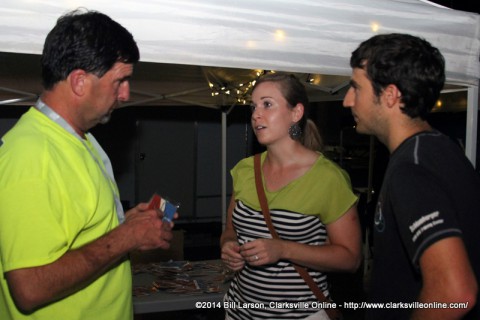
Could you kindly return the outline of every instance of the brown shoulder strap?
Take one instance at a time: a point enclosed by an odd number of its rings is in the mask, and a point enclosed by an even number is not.
[[[270,214],[268,204],[265,193],[262,181],[261,166],[261,154],[259,153],[254,156],[254,164],[255,178],[256,188],[259,199],[260,205],[268,228],[273,238],[279,239],[279,237],[273,225]]]
[[[254,157],[254,164],[255,180],[256,188],[259,200],[263,215],[269,230],[273,238],[279,239],[272,222],[269,209],[268,204],[265,193],[262,180],[261,167],[261,154],[257,153]],[[323,293],[316,284],[313,279],[305,268],[299,265],[293,264],[296,270],[304,280],[320,302],[324,302],[328,300]],[[327,308],[325,310],[331,319],[338,319],[338,310]]]

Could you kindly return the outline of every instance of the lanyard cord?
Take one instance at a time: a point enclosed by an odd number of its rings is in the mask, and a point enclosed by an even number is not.
[[[110,160],[107,155],[96,140],[93,135],[87,132],[86,136],[101,158],[102,162],[101,164],[99,160],[88,146],[85,140],[72,128],[70,124],[52,109],[39,99],[36,104],[37,109],[78,139],[87,150],[100,169],[103,175],[107,180],[115,201],[117,216],[121,224],[124,220],[124,211],[118,194],[114,187],[116,185]]]

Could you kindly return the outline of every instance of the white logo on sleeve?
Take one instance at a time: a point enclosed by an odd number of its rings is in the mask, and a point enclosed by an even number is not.
[[[420,237],[422,233],[435,226],[444,223],[444,219],[440,218],[439,215],[440,215],[439,211],[435,211],[431,213],[423,216],[414,222],[409,226],[410,231],[413,235],[412,239],[414,242]]]

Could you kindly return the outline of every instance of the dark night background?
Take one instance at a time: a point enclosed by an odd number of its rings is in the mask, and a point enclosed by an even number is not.
[[[433,0],[435,1],[431,1],[431,2],[451,8],[457,10],[479,13],[480,13],[480,6],[478,2],[474,0],[466,2],[468,1],[454,0]]]

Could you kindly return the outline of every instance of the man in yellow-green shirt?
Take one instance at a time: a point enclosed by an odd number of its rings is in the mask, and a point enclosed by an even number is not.
[[[156,210],[148,210],[147,203],[141,203],[124,214],[109,158],[88,130],[98,124],[106,122],[115,108],[129,97],[129,79],[133,71],[133,66],[139,59],[138,48],[132,36],[127,30],[104,14],[92,11],[80,12],[75,11],[60,18],[46,39],[42,57],[42,72],[44,91],[39,100],[2,139],[0,145],[0,296],[0,319],[132,319],[131,275],[127,252],[138,249],[169,248],[173,223],[163,223]]]

